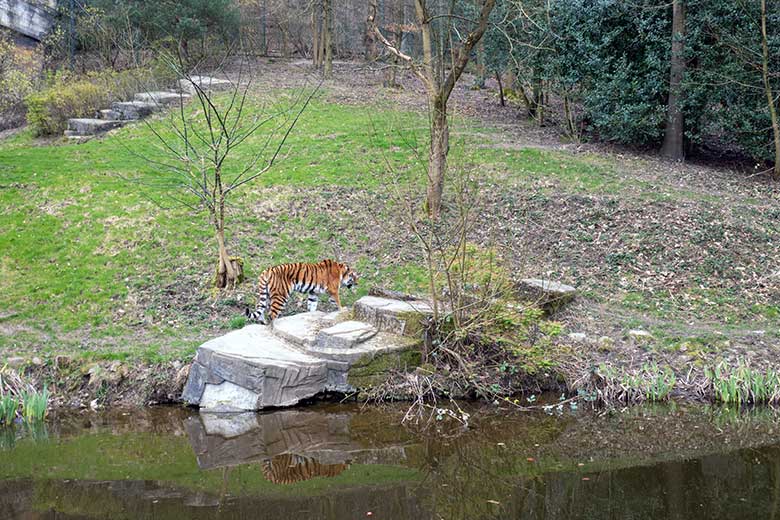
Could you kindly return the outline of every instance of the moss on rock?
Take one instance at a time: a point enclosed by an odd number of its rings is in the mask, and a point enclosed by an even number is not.
[[[353,363],[349,370],[348,379],[349,384],[359,389],[364,389],[375,386],[384,382],[391,371],[409,371],[421,365],[421,354],[418,341],[409,342],[408,347],[374,356],[366,355]]]

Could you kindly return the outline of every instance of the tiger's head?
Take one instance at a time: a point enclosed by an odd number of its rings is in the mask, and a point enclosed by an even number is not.
[[[350,289],[357,285],[359,278],[358,274],[350,267],[347,264],[341,263],[339,264],[340,270],[340,281],[342,285]]]

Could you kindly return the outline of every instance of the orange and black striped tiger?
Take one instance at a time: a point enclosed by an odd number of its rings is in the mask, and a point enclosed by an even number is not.
[[[357,284],[358,276],[349,266],[329,259],[325,259],[317,263],[300,263],[284,264],[271,267],[262,272],[259,279],[259,286],[260,296],[257,307],[254,312],[247,309],[246,314],[251,319],[265,324],[275,319],[283,309],[289,297],[293,290],[308,294],[308,311],[316,311],[318,302],[318,294],[328,292],[331,301],[341,308],[339,293],[339,286],[350,288]]]

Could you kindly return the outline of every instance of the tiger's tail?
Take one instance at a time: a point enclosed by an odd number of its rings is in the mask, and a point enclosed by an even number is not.
[[[266,313],[268,309],[270,301],[269,282],[269,277],[266,275],[262,275],[260,282],[260,298],[256,307],[253,311],[248,308],[246,310],[246,316],[252,321],[264,324],[267,324]]]

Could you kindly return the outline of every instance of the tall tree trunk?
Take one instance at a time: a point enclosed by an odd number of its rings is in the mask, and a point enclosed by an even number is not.
[[[664,141],[661,152],[664,156],[676,160],[682,160],[684,156],[684,118],[682,110],[682,81],[686,66],[684,54],[685,30],[685,11],[684,0],[673,0],[672,38],[670,68],[670,84],[668,100],[667,120]]]
[[[373,26],[375,22],[373,17],[377,11],[377,0],[368,0],[368,15],[366,25],[366,31],[364,36],[365,56],[365,60],[369,62],[375,61],[377,57],[376,45],[373,33]],[[399,1],[402,5],[404,3]]]
[[[314,68],[318,68],[320,64],[320,45],[319,22],[319,17],[320,15],[318,2],[313,2],[311,6],[312,11],[311,14],[312,38],[312,65]]]
[[[267,7],[266,0],[263,1],[260,7],[261,9],[260,21],[261,25],[261,56],[268,56],[267,43]]]
[[[333,27],[332,0],[323,0],[324,19],[323,23],[324,39],[323,37],[325,58],[324,69],[324,77],[330,78],[332,74],[332,70],[333,52],[332,48],[333,32]]]
[[[431,98],[431,138],[428,171],[427,206],[428,213],[435,219],[440,215],[444,181],[447,167],[447,156],[449,149],[449,134],[447,112],[447,101],[441,95],[437,94]]]
[[[772,177],[777,180],[780,180],[780,126],[778,123],[778,117],[769,75],[769,55],[767,29],[766,23],[767,19],[766,0],[761,0],[761,22],[762,44],[762,72],[765,91],[769,110],[773,133],[773,139],[775,155],[775,159]]]

